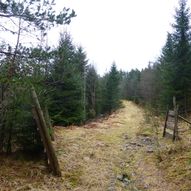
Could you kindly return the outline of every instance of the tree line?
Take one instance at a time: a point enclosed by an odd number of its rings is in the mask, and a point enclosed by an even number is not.
[[[8,35],[15,37],[16,43],[7,43],[5,40],[0,42],[0,123],[0,152],[10,153],[18,149],[30,151],[42,151],[43,147],[32,112],[33,104],[31,97],[31,87],[35,87],[41,106],[46,114],[48,110],[53,125],[59,125],[66,126],[75,124],[79,125],[100,115],[113,112],[120,107],[119,86],[120,76],[115,64],[113,64],[109,72],[101,77],[97,73],[93,65],[90,65],[83,47],[74,45],[71,35],[66,32],[61,33],[58,45],[57,47],[49,47],[43,44],[44,38],[47,34],[48,30],[57,25],[69,24],[72,18],[76,16],[75,11],[65,8],[59,14],[55,14],[53,7],[54,1],[25,0],[21,1],[13,0],[7,0],[0,3],[0,16],[3,20],[0,24],[1,31]],[[30,36],[35,33],[36,39],[40,39],[35,45],[31,46],[30,45],[24,46],[21,39],[24,36]]]
[[[76,16],[75,11],[65,8],[57,16],[53,9],[54,1],[22,0],[24,1],[10,0],[0,2],[0,17],[13,25],[4,25],[4,22],[0,23],[0,29],[6,33],[16,36],[16,42],[11,44],[4,41],[0,41],[0,148],[0,152],[5,152],[10,153],[16,149],[42,151],[43,147],[36,126],[32,113],[33,104],[31,98],[31,87],[35,88],[41,105],[44,111],[49,112],[53,125],[59,125],[66,126],[75,124],[80,125],[91,119],[101,116],[105,114],[110,114],[121,106],[121,99],[126,99],[149,106],[157,111],[160,111],[172,106],[172,97],[176,96],[181,112],[186,114],[190,111],[191,105],[191,56],[190,27],[189,23],[190,19],[190,13],[185,0],[180,0],[179,5],[175,13],[175,22],[172,26],[173,32],[168,33],[166,43],[162,49],[160,57],[154,62],[149,64],[147,68],[140,70],[134,69],[129,72],[118,71],[115,63],[112,64],[110,71],[101,76],[97,73],[95,68],[89,62],[83,47],[75,45],[70,34],[66,32],[61,33],[58,45],[57,47],[49,47],[42,43],[49,29],[57,25],[69,24],[72,18]],[[32,46],[24,46],[21,41],[22,35],[30,35],[34,33],[39,42]]]
[[[186,0],[180,0],[178,8],[176,8],[174,18],[174,22],[172,25],[172,32],[167,33],[167,39],[165,44],[161,51],[161,54],[157,60],[151,63],[144,69],[140,71],[136,70],[131,70],[130,72],[124,73],[123,78],[123,98],[129,99],[134,101],[140,103],[148,105],[153,108],[157,111],[164,111],[168,107],[172,107],[172,97],[175,96],[177,100],[179,106],[180,112],[186,115],[191,109],[191,39],[190,16],[190,10],[188,6]]]

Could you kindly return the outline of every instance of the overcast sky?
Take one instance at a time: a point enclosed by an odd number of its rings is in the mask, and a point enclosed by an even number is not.
[[[64,6],[74,9],[78,17],[72,19],[71,23],[67,28],[67,31],[71,33],[74,43],[83,46],[87,54],[89,61],[94,64],[99,74],[103,74],[110,69],[111,64],[115,61],[117,65],[118,69],[122,69],[126,71],[129,71],[134,68],[140,69],[146,67],[149,61],[155,61],[160,54],[161,49],[166,40],[167,32],[171,30],[171,25],[174,21],[173,16],[175,12],[175,8],[178,4],[178,0],[55,0],[58,9]],[[49,34],[49,43],[52,43],[60,35],[55,33],[53,36]],[[62,30],[66,29],[64,26]]]

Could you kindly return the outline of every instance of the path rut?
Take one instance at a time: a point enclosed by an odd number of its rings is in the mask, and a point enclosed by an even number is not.
[[[64,156],[62,152],[58,156],[60,161],[62,170],[64,175],[64,179],[68,184],[67,190],[106,191],[104,190],[113,191],[130,190],[166,191],[177,190],[177,185],[169,184],[163,177],[163,173],[157,167],[157,162],[155,159],[155,148],[156,146],[155,139],[152,135],[148,136],[143,135],[140,133],[142,128],[145,128],[145,118],[143,109],[131,102],[125,101],[124,104],[124,108],[121,109],[107,118],[87,124],[83,128],[71,127],[67,131],[60,128],[57,129],[57,135],[60,141],[58,141],[56,146],[57,150],[64,150]],[[126,177],[125,180],[118,178],[122,176]],[[75,171],[80,171],[78,175],[76,175]],[[74,175],[77,180],[72,180]]]

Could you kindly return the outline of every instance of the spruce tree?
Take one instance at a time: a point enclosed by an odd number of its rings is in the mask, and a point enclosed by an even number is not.
[[[119,87],[119,80],[120,80],[119,76],[119,72],[117,70],[116,65],[114,62],[111,67],[111,69],[106,79],[107,79],[106,82],[104,96],[103,110],[104,112],[108,112],[110,113],[115,110],[120,106],[120,102]]]
[[[67,125],[71,124],[78,124],[83,121],[84,116],[83,105],[83,83],[79,69],[79,63],[77,63],[75,58],[76,54],[76,50],[74,46],[70,35],[66,33],[62,33],[58,49],[55,52],[55,59],[52,68],[52,80],[51,84],[53,89],[51,95],[50,113],[56,125],[57,124]]]
[[[54,1],[24,0],[6,0],[4,1],[0,1],[0,28],[2,33],[8,34],[11,40],[9,44],[5,40],[1,40],[0,61],[1,68],[0,77],[0,90],[1,94],[0,99],[0,152],[3,151],[11,152],[15,147],[21,149],[33,148],[39,145],[40,140],[38,137],[38,133],[31,113],[32,105],[30,97],[30,87],[32,83],[38,90],[42,90],[41,94],[43,98],[44,89],[41,89],[42,81],[44,80],[41,75],[45,69],[41,66],[37,66],[39,63],[33,54],[33,57],[28,43],[28,48],[22,46],[21,40],[28,34],[34,34],[37,40],[40,32],[42,36],[46,35],[48,29],[56,25],[69,24],[71,19],[75,15],[74,11],[64,8],[58,15],[53,9]],[[35,69],[38,73],[38,75],[34,75]],[[44,54],[40,54],[41,58],[43,58]],[[33,67],[35,62],[37,67]],[[16,42],[12,39],[16,38]],[[39,96],[39,97],[41,101],[41,96]]]
[[[175,55],[174,59],[175,77],[174,82],[175,96],[176,96],[181,108],[186,112],[191,105],[191,74],[190,76],[191,70],[191,59],[190,48],[191,50],[190,43],[190,21],[189,23],[190,16],[190,12],[189,8],[187,8],[186,0],[180,0],[179,4],[179,8],[176,11],[175,19],[175,23],[173,26],[174,31],[173,34],[173,38],[175,45]]]
[[[158,76],[159,79],[158,79],[161,86],[160,99],[159,101],[162,108],[164,107],[165,108],[168,106],[172,106],[172,98],[175,94],[176,95],[175,89],[176,83],[175,85],[176,74],[175,55],[174,48],[175,50],[174,44],[173,37],[172,39],[172,34],[168,33],[166,43],[162,50],[162,53],[158,61],[159,63],[158,69],[160,74]]]
[[[153,63],[153,65],[149,64],[148,67],[142,70],[140,76],[140,96],[145,105],[146,105],[155,109],[157,109],[158,105],[159,94],[160,92],[158,87],[160,87],[159,81],[159,77],[158,68],[156,63]]]
[[[81,78],[80,80],[82,83],[82,95],[81,99],[82,97],[83,109],[83,121],[86,121],[87,116],[86,115],[87,111],[86,110],[86,79],[88,64],[88,62],[86,54],[81,46],[80,46],[78,47],[77,48],[75,54],[74,61],[73,61],[76,66],[76,68],[78,72],[79,73]]]
[[[98,91],[99,85],[98,80],[98,76],[95,69],[91,64],[88,68],[87,72],[86,81],[86,97],[87,103],[86,101],[87,116],[88,118],[92,118],[96,117],[96,116],[100,111],[99,107],[100,109],[99,99],[100,95],[98,95]]]
[[[127,75],[126,82],[125,91],[126,89],[126,98],[128,98],[128,99],[133,101],[138,102],[140,95],[140,89],[139,85],[140,81],[140,71],[132,69]]]

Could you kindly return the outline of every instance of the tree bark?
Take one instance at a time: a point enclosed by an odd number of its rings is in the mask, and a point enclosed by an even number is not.
[[[51,121],[48,110],[47,106],[46,105],[44,111],[46,123],[48,128],[50,132],[49,131],[51,139],[53,142],[55,140],[55,136],[53,127],[52,126]]]
[[[49,162],[50,167],[54,174],[54,175],[61,176],[61,171],[59,165],[58,160],[55,153],[53,146],[51,142],[50,136],[48,132],[47,126],[44,118],[43,113],[40,106],[37,95],[35,91],[34,87],[32,87],[32,96],[35,107],[35,109],[33,109],[34,118],[35,118],[37,125],[39,129],[44,146],[46,150],[47,155]]]

